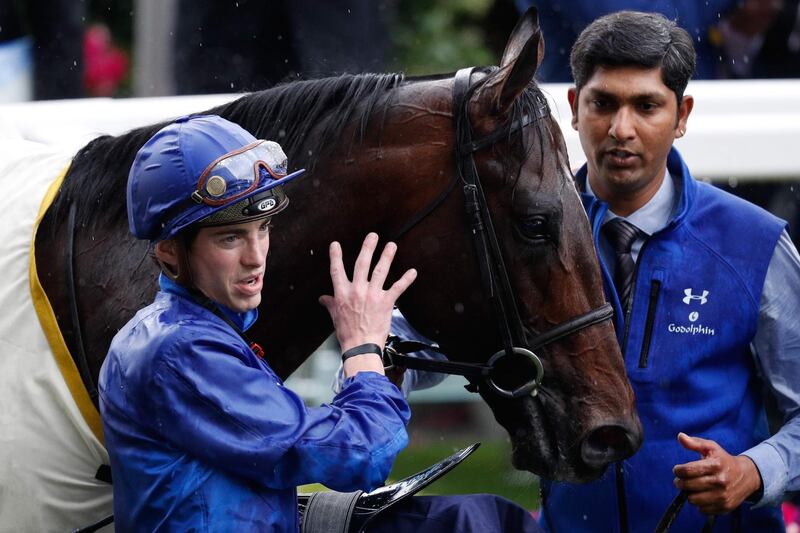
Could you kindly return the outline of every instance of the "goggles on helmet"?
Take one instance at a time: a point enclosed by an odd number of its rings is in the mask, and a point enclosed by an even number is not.
[[[287,159],[278,144],[272,141],[258,140],[239,149],[221,156],[208,165],[199,177],[196,190],[192,192],[191,197],[198,205],[204,203],[211,206],[218,206],[230,203],[258,189],[271,188],[272,184],[304,171],[300,170],[287,176]]]

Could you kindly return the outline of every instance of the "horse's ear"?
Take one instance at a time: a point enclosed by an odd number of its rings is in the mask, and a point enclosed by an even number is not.
[[[512,32],[503,54],[499,70],[480,88],[476,96],[476,100],[480,107],[492,114],[503,114],[507,112],[515,100],[525,89],[533,77],[537,68],[544,56],[544,40],[540,30],[537,9],[531,6],[523,15]]]

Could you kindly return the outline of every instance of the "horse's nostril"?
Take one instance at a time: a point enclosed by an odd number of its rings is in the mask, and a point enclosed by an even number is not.
[[[630,456],[638,449],[641,439],[636,432],[631,431],[620,425],[605,425],[592,430],[585,438],[581,445],[581,455],[584,462],[589,466],[595,468],[601,468],[612,462],[624,459]]]

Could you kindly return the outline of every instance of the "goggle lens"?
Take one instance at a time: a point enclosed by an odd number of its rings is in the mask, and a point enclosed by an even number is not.
[[[271,179],[278,180],[286,176],[287,161],[285,155],[279,145],[271,141],[260,140],[234,152],[225,155],[211,163],[199,177],[197,190],[193,192],[192,197],[196,202],[216,206],[229,203],[245,195],[254,190],[265,181]]]

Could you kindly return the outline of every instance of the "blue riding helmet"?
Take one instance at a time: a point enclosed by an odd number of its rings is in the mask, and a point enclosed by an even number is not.
[[[289,203],[281,185],[304,173],[304,168],[287,175],[287,159],[280,145],[271,141],[258,140],[238,125],[215,115],[181,117],[153,135],[137,153],[129,174],[127,186],[128,227],[137,238],[159,241],[171,238],[191,225],[208,226],[240,223],[269,217],[283,210]]]

